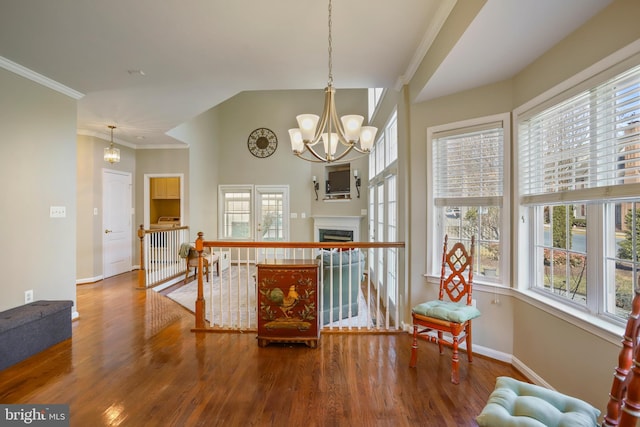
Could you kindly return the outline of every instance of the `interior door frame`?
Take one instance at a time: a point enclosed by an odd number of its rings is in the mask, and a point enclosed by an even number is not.
[[[144,187],[143,191],[144,195],[143,222],[144,229],[148,230],[150,227],[150,209],[151,189],[150,182],[151,178],[177,177],[180,178],[180,226],[184,226],[185,222],[184,213],[185,213],[184,206],[185,197],[184,188],[184,174],[180,173],[151,173],[149,174],[144,174]]]
[[[135,242],[133,237],[134,235],[133,207],[133,176],[131,172],[122,171],[106,168],[102,168],[102,218],[100,232],[102,237],[101,241],[102,247],[102,274],[103,278],[107,278],[106,273],[107,258],[106,257],[106,239],[104,230],[106,229],[107,224],[105,224],[105,207],[109,202],[105,199],[106,195],[104,190],[105,188],[105,174],[113,174],[128,177],[129,183],[129,188],[128,207],[130,218],[129,222],[128,239],[130,243],[128,246],[129,248],[129,258],[130,262],[129,269],[133,269],[134,249]]]
[[[263,241],[259,232],[259,222],[261,219],[260,215],[261,209],[260,202],[261,198],[260,195],[264,193],[282,193],[283,195],[282,217],[283,241],[287,241],[290,240],[290,202],[289,185],[255,185],[254,190],[254,208],[253,206],[254,214],[254,224],[253,224],[255,236],[254,241]]]

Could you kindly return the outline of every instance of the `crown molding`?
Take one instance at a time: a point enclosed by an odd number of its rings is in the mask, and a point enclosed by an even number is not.
[[[404,85],[410,82],[434,41],[457,2],[457,0],[449,0],[445,1],[442,1],[433,19],[434,25],[427,25],[427,31],[423,37],[421,42],[414,55],[405,72],[402,76],[399,76],[395,84],[394,89],[399,92]]]
[[[51,89],[77,100],[81,99],[84,95],[84,94],[74,90],[45,76],[40,74],[10,60],[1,56],[0,57],[0,67]]]

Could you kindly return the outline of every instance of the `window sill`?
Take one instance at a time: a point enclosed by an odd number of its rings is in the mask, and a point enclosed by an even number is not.
[[[583,310],[567,306],[559,306],[558,302],[538,292],[530,290],[519,290],[507,287],[503,285],[484,282],[479,282],[474,279],[474,292],[479,292],[504,295],[514,297],[543,311],[582,329],[611,343],[619,346],[624,334],[625,326],[617,325],[600,317],[592,315]],[[424,276],[430,284],[438,285],[440,278],[425,274]]]
[[[613,344],[619,345],[624,333],[624,326],[617,325],[600,317],[592,315],[580,309],[568,306],[558,306],[558,302],[538,292],[530,290],[512,290],[514,297],[532,305],[535,307],[576,326]]]

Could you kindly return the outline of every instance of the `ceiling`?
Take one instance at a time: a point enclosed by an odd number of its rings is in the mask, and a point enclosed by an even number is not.
[[[167,132],[240,92],[250,90],[321,89],[326,86],[328,73],[328,45],[327,2],[315,0],[166,0],[159,2],[152,0],[0,0],[0,65],[13,71],[20,70],[60,85],[78,98],[78,132],[110,139],[107,125],[116,124],[115,141],[134,148],[180,147],[186,144],[169,136]],[[416,99],[422,101],[511,77],[606,6],[613,0],[489,0]],[[338,88],[397,87],[408,82],[457,0],[335,0],[333,5],[332,30],[334,87]]]

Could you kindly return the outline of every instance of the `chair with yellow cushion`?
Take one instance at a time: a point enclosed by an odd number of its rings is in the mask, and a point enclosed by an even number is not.
[[[451,249],[447,251],[448,235],[444,237],[443,251],[440,282],[438,299],[419,304],[412,309],[413,331],[413,341],[411,353],[410,367],[415,367],[417,362],[418,338],[423,338],[428,341],[438,343],[441,355],[445,345],[453,348],[451,382],[455,384],[459,384],[459,365],[458,346],[461,341],[465,339],[468,362],[472,363],[472,320],[482,314],[472,303],[473,261],[473,255],[475,247],[475,240],[472,236],[469,250],[460,242],[455,243]],[[451,340],[446,339],[443,333],[447,333],[451,336]],[[436,331],[437,336],[429,335],[431,331]]]

